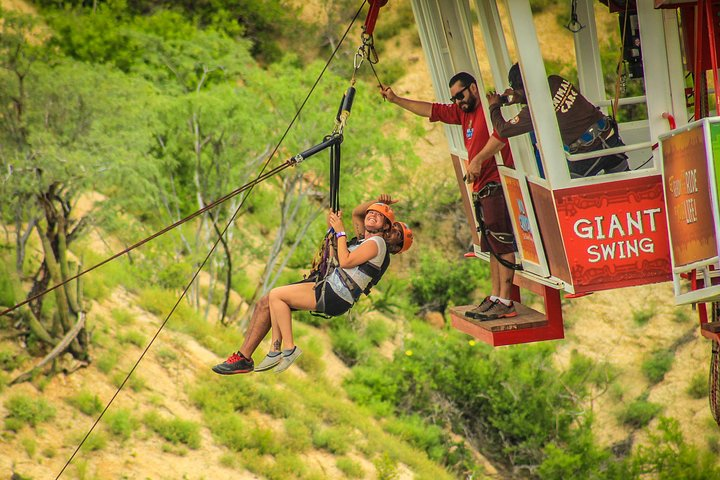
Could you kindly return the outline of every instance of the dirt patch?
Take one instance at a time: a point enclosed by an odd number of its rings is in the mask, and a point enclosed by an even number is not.
[[[35,8],[27,3],[21,0],[0,0],[0,5],[3,9],[11,11],[16,11],[28,14],[36,14],[37,12]]]
[[[593,410],[596,416],[595,431],[601,441],[608,445],[625,439],[632,431],[617,420],[620,411],[646,391],[650,394],[648,400],[665,406],[662,414],[678,419],[686,440],[707,438],[714,428],[709,427],[711,416],[706,399],[694,400],[686,392],[691,379],[697,372],[707,372],[710,358],[710,343],[697,333],[697,316],[690,313],[688,307],[674,307],[672,286],[668,283],[623,289],[620,296],[618,291],[600,292],[571,301],[564,311],[567,338],[559,346],[556,359],[560,366],[567,367],[573,350],[600,362],[608,362],[620,372],[617,382],[621,391],[609,391],[594,401]],[[691,340],[680,347],[675,353],[672,368],[661,383],[652,386],[642,372],[641,365],[654,350],[667,348],[690,331],[694,332]],[[634,316],[640,317],[639,312],[653,312],[650,319],[644,326],[633,320]],[[678,309],[686,309],[687,320],[679,320]]]

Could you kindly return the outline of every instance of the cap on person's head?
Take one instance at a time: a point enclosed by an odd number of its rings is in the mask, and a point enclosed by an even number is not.
[[[466,87],[474,83],[476,84],[476,79],[470,74],[466,72],[459,72],[452,77],[449,82],[449,87],[452,87],[456,82],[460,81],[463,87]]]
[[[391,224],[395,222],[395,216],[393,211],[390,206],[381,202],[377,202],[372,204],[366,209],[366,213],[369,211],[376,211],[382,214]]]
[[[514,90],[522,90],[524,86],[520,69],[519,64],[515,63],[510,69],[508,75],[508,79],[510,86]]]

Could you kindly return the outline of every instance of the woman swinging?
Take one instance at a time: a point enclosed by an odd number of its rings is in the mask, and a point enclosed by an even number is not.
[[[267,311],[272,328],[272,346],[270,351],[256,368],[251,359],[252,351],[233,354],[224,362],[213,367],[214,372],[225,375],[253,371],[264,371],[274,368],[278,373],[288,368],[303,352],[293,342],[291,311],[296,310],[316,311],[331,316],[341,315],[349,310],[362,294],[378,281],[387,267],[389,253],[399,253],[408,249],[413,241],[412,231],[404,224],[394,221],[394,214],[389,205],[396,202],[388,195],[382,194],[376,202],[367,202],[356,207],[353,212],[353,222],[357,235],[357,240],[348,241],[344,228],[341,212],[328,214],[328,226],[332,228],[337,239],[337,252],[338,268],[331,269],[325,277],[316,281],[312,277],[303,281],[274,289],[267,296]],[[262,313],[260,318],[254,318],[252,323],[263,323]],[[249,332],[255,330],[251,324]]]

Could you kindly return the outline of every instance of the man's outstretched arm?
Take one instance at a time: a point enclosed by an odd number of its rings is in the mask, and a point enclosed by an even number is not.
[[[410,99],[401,97],[395,94],[390,86],[381,89],[381,95],[389,101],[417,115],[428,118],[432,115],[432,104],[428,102]]]

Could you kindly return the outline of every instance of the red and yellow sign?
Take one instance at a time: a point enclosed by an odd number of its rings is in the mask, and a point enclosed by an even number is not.
[[[523,259],[536,264],[540,264],[540,262],[531,227],[519,180],[509,176],[505,176],[507,199],[511,207],[510,211],[516,234],[516,240],[522,254]]]
[[[717,255],[717,245],[713,211],[713,200],[710,190],[710,180],[708,173],[706,146],[703,125],[677,134],[662,140],[663,165],[670,234],[672,241],[673,262],[675,267],[683,266],[711,258]]]
[[[669,281],[671,277],[671,266],[664,199],[661,175],[558,190],[554,192],[559,221],[575,291],[579,293]]]

